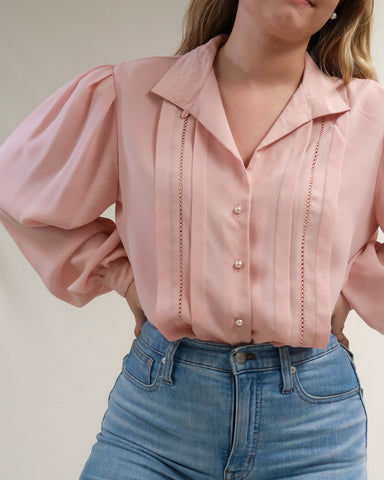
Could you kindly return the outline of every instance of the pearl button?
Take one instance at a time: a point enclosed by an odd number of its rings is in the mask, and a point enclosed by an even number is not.
[[[242,210],[242,209],[241,205],[237,205],[233,210],[236,215],[240,215],[240,214]]]
[[[239,260],[237,260],[234,264],[234,268],[239,269],[241,269],[244,265],[243,261]]]
[[[235,322],[236,325],[240,327],[241,326],[242,326],[244,322],[243,321],[242,319],[237,319]]]

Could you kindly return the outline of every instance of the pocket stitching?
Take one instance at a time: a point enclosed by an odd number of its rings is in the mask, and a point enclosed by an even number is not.
[[[142,389],[148,391],[153,391],[159,388],[159,379],[161,375],[162,366],[161,362],[156,374],[156,376],[153,382],[146,384],[142,382],[136,377],[127,369],[125,365],[125,361],[129,354],[127,354],[124,360],[123,365],[123,373],[125,378],[132,383]],[[132,352],[138,359],[145,364],[147,363],[142,361],[145,358],[154,362],[153,358],[147,355],[139,349],[139,348],[134,341],[132,348]]]
[[[153,391],[158,389],[160,385],[159,381],[158,381],[160,377],[160,371],[161,367],[159,367],[159,369],[154,381],[152,384],[145,384],[143,383],[138,379],[134,376],[124,367],[123,370],[124,377],[129,381],[138,387],[141,388],[146,391]]]
[[[132,346],[132,350],[136,353],[139,360],[146,364],[148,360],[153,360],[152,357],[151,357],[141,350],[140,348],[135,341]]]
[[[294,380],[296,384],[297,388],[297,393],[301,398],[309,403],[331,403],[343,400],[344,399],[349,398],[357,394],[359,394],[360,390],[360,386],[359,385],[355,388],[349,391],[334,395],[322,396],[316,396],[312,395],[305,391],[298,377],[297,370],[294,374]]]
[[[348,356],[353,363],[354,361],[354,355],[352,351],[343,344],[340,342],[339,341],[339,345],[348,355]]]
[[[160,385],[158,381],[160,375],[157,375],[155,381],[151,384],[150,385],[144,384],[131,374],[124,368],[123,373],[125,378],[133,384],[139,388],[140,388],[146,391],[154,391],[158,389]]]

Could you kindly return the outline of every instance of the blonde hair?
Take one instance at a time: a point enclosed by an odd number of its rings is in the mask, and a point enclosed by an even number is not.
[[[342,78],[346,84],[353,78],[361,78],[378,80],[371,56],[371,36],[374,0],[342,0],[336,9],[337,17],[334,21],[330,20],[316,33],[311,37],[307,50],[322,71],[328,75]],[[191,0],[184,18],[182,43],[175,54],[182,55],[205,43],[215,36],[221,34],[230,34],[235,21],[238,5],[238,0]]]

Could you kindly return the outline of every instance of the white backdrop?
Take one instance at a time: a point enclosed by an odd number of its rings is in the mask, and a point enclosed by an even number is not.
[[[133,317],[126,302],[117,294],[111,293],[98,298],[79,310],[58,300],[50,294],[4,230],[0,227],[0,375],[2,387],[0,397],[0,478],[6,480],[77,480],[89,453],[106,407],[108,395],[121,368],[122,358],[129,349],[133,338]],[[178,45],[181,33],[181,20],[188,0],[65,0],[17,0],[9,1],[1,0],[0,35],[0,143],[4,140],[29,113],[59,87],[79,74],[95,66],[114,63],[140,57],[172,54]],[[369,480],[382,480],[382,447],[384,439],[384,411],[382,407],[384,388],[381,350],[384,346],[384,338],[365,324],[353,311],[348,318],[346,331],[351,343],[363,387],[369,419]],[[380,47],[384,41],[384,4],[377,1],[373,50],[380,77],[384,82],[384,52]]]

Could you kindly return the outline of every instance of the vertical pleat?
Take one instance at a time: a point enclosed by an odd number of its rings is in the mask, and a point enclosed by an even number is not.
[[[170,282],[169,273],[171,269],[172,239],[170,234],[172,222],[170,216],[169,200],[170,184],[170,174],[172,157],[171,153],[172,137],[171,133],[173,129],[174,121],[174,106],[163,100],[158,126],[156,148],[155,177],[155,216],[156,224],[155,229],[156,233],[157,287],[157,292],[155,312],[155,319],[162,318],[167,314],[175,329],[177,328],[176,321],[176,310],[172,304],[172,295],[169,293],[174,291],[174,286]]]
[[[293,341],[299,345],[308,345],[315,333],[316,323],[316,272],[317,268],[316,247],[319,240],[319,226],[321,219],[327,165],[330,143],[329,123],[320,118],[312,122],[312,134],[306,157],[303,187],[300,194],[302,205],[302,210],[295,234],[298,253],[297,264],[297,269],[298,274],[296,280],[293,284],[297,300],[296,315],[292,317],[292,327]]]
[[[207,170],[208,140],[209,132],[197,121],[194,141],[192,171],[192,200],[191,223],[191,243],[190,266],[190,294],[192,325],[195,334],[199,337],[205,338],[206,332],[203,332],[204,326],[209,319],[207,317],[206,278],[206,254],[208,237],[207,226]]]
[[[178,176],[180,157],[181,140],[183,121],[180,117],[180,110],[165,100],[162,105],[158,126],[156,145],[155,178],[155,208],[156,230],[157,287],[155,317],[152,321],[155,325],[161,325],[162,332],[170,341],[186,335],[192,336],[189,321],[189,313],[185,311],[186,305],[185,300],[189,285],[184,285],[182,311],[182,320],[178,319],[178,305],[180,282],[180,276],[178,250],[179,235],[178,214]],[[186,262],[183,266],[184,279],[185,273],[189,267],[189,252],[188,241],[182,248],[185,250],[183,261]],[[188,167],[183,179],[186,187],[184,192],[188,197],[188,182]],[[185,226],[185,235],[189,236],[189,216],[187,215]],[[186,163],[190,162],[190,153],[185,151]],[[191,149],[191,144],[189,140],[186,149]]]
[[[294,216],[296,223],[298,218],[303,218],[304,197],[297,207],[295,205],[298,183],[303,185],[304,181],[302,166],[307,157],[307,146],[310,141],[311,131],[311,122],[307,125],[302,127],[300,135],[296,132],[290,138],[286,138],[281,146],[275,145],[274,148],[283,148],[281,153],[288,156],[285,169],[281,177],[280,191],[276,213],[275,252],[275,262],[274,269],[275,279],[274,283],[275,289],[275,331],[279,332],[279,337],[284,338],[290,337],[291,323],[286,319],[291,318],[291,310],[295,310],[291,305],[291,289],[286,286],[291,285],[291,267],[295,267],[295,278],[297,278],[298,270],[298,264],[292,264],[292,250],[297,248],[297,237],[293,235],[294,223]],[[293,300],[294,302],[300,294],[299,290],[295,290]],[[296,262],[301,261],[297,255]]]
[[[317,298],[315,302],[317,317],[312,317],[310,326],[311,334],[309,340],[315,344],[325,344],[328,335],[331,319],[332,309],[330,297],[331,282],[330,278],[331,272],[331,264],[332,246],[334,243],[334,234],[339,194],[345,155],[345,142],[349,121],[349,114],[340,115],[330,130],[331,139],[329,150],[322,152],[326,174],[324,192],[322,200],[321,214],[316,253],[316,283],[313,288]]]

